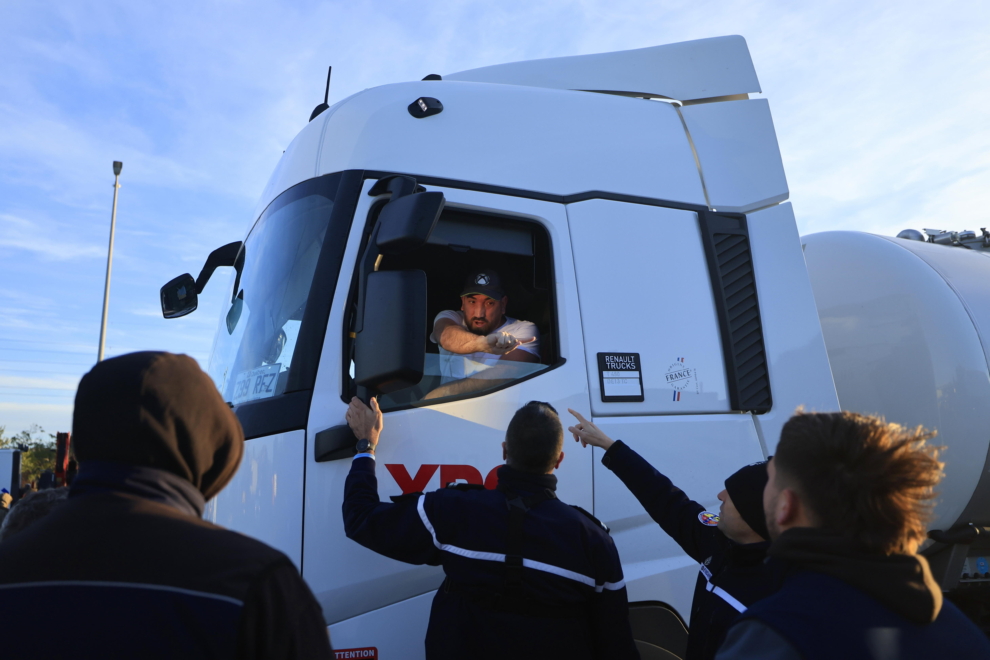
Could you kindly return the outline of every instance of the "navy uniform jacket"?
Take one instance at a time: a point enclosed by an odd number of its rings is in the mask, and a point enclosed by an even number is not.
[[[621,440],[615,442],[603,456],[602,463],[619,477],[640,502],[648,513],[700,566],[692,607],[686,660],[713,659],[734,619],[748,606],[774,592],[779,585],[780,578],[763,564],[769,542],[741,545],[730,540],[716,527],[703,522],[704,507],[690,498]]]
[[[443,565],[447,578],[434,599],[426,639],[427,658],[528,658],[611,659],[638,658],[629,623],[627,598],[620,562],[613,542],[601,524],[583,512],[552,498],[535,506],[525,515],[522,576],[525,599],[533,610],[522,614],[491,606],[491,596],[500,593],[504,579],[509,514],[506,495],[498,490],[462,490],[453,488],[404,496],[391,503],[379,502],[374,458],[356,457],[346,481],[343,512],[346,535],[374,552],[412,564]],[[498,471],[499,485],[523,497],[557,486],[554,475],[534,475],[503,466]]]
[[[865,552],[853,539],[825,529],[790,528],[778,536],[770,550],[768,562],[781,565],[785,580],[779,592],[757,603],[737,619],[717,657],[721,660],[739,660],[758,657],[769,660],[886,660],[926,660],[930,658],[972,660],[990,658],[990,639],[951,602],[945,601],[924,557],[912,554],[885,554]]]

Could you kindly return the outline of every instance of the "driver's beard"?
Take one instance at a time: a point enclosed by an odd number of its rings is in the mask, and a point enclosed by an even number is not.
[[[480,336],[486,336],[490,334],[496,326],[494,322],[486,322],[486,324],[480,327],[474,326],[473,322],[476,320],[486,320],[482,317],[476,317],[467,321],[467,327],[470,332]]]

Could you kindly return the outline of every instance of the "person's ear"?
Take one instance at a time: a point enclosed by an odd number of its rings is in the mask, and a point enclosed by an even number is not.
[[[557,460],[554,466],[554,469],[558,469],[564,459],[565,455],[566,454],[562,451],[561,451]]]
[[[507,296],[503,296],[500,302],[501,312],[504,316],[507,308],[508,298]]]
[[[800,508],[800,501],[795,492],[789,488],[785,488],[780,492],[776,502],[775,521],[777,525],[782,528],[793,526],[798,516]]]
[[[465,309],[466,305],[466,297],[462,296],[460,298],[461,303],[460,304],[460,311],[465,312],[466,314],[467,310]]]
[[[501,444],[502,448],[502,457],[503,461],[507,460],[507,446],[505,441],[504,440]]]

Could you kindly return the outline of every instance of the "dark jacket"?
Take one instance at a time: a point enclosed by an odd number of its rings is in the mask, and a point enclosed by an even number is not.
[[[322,611],[291,561],[282,553],[246,536],[220,528],[200,519],[206,499],[219,492],[235,473],[243,450],[243,437],[236,419],[207,377],[189,357],[143,352],[101,362],[81,381],[75,407],[74,444],[82,465],[65,504],[0,545],[0,592],[9,604],[0,620],[0,646],[4,658],[306,658],[332,658]]]
[[[403,562],[443,566],[447,578],[434,598],[426,640],[426,658],[603,659],[639,658],[629,628],[627,598],[618,554],[606,530],[588,514],[552,498],[531,507],[523,520],[521,586],[521,598],[505,598],[509,498],[530,496],[557,487],[555,476],[526,474],[503,465],[498,472],[500,490],[447,488],[423,495],[418,493],[401,497],[394,503],[379,502],[374,460],[365,456],[354,459],[346,484],[343,512],[346,535],[373,551]]]
[[[821,529],[796,528],[785,531],[771,546],[770,561],[783,566],[787,578],[778,593],[752,606],[733,626],[717,659],[770,658],[777,660],[810,660],[839,658],[861,660],[951,658],[955,660],[990,659],[990,640],[951,603],[945,602],[924,558],[916,555],[882,555],[862,553],[847,539]]]
[[[615,442],[603,456],[602,463],[620,478],[652,517],[700,566],[692,607],[686,660],[713,659],[731,624],[742,609],[774,592],[779,584],[779,577],[762,563],[770,542],[741,545],[730,540],[716,527],[702,522],[701,515],[706,508],[691,499],[621,440]]]

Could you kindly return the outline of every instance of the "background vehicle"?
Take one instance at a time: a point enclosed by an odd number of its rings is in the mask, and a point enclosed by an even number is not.
[[[336,648],[370,648],[387,657],[417,657],[441,571],[383,559],[345,538],[339,509],[354,439],[342,424],[348,399],[377,392],[388,420],[378,460],[381,496],[432,489],[455,480],[491,484],[506,424],[517,407],[532,399],[590,412],[605,433],[625,440],[696,499],[714,507],[725,475],[772,453],[782,425],[797,407],[834,411],[839,405],[767,101],[748,97],[761,91],[744,38],[722,37],[640,50],[508,64],[366,90],[328,108],[321,106],[287,149],[263,193],[246,240],[216,249],[196,281],[187,273],[162,288],[165,316],[188,314],[217,266],[234,266],[229,307],[220,320],[209,369],[250,438],[238,478],[209,505],[208,518],[257,537],[285,551],[297,563],[323,607]],[[633,497],[600,463],[600,451],[570,449],[558,475],[560,499],[587,508],[610,526],[621,555],[631,602],[664,604],[686,617],[698,568],[648,517]],[[511,315],[533,321],[541,329],[541,360],[455,393],[440,382],[436,347],[426,339],[435,314],[458,306],[458,289],[468,268],[479,263],[496,267],[507,285]],[[939,510],[945,523],[962,509],[954,503]],[[637,368],[617,372],[618,357]]]

